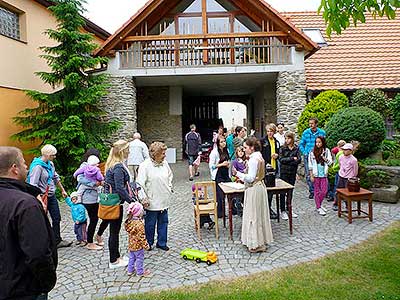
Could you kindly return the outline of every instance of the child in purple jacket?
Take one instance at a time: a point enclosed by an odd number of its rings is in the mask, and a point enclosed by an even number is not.
[[[98,166],[100,162],[99,158],[94,155],[92,155],[88,157],[86,166],[85,164],[77,170],[75,172],[73,175],[75,178],[80,175],[82,174],[89,180],[93,182],[97,182],[98,181],[100,182],[104,181],[104,177],[101,172],[100,168]]]

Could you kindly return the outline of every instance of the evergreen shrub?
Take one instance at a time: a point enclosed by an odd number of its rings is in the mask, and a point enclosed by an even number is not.
[[[341,109],[349,106],[349,101],[347,97],[342,93],[336,90],[329,90],[321,93],[307,104],[299,119],[297,127],[299,136],[301,136],[304,130],[305,130],[309,127],[308,123],[310,118],[315,117],[319,119],[318,127],[324,128],[326,123],[335,113]]]
[[[394,126],[397,131],[400,132],[400,93],[398,93],[392,101],[390,101],[389,105],[392,117],[393,117]]]
[[[389,109],[389,100],[382,90],[376,89],[360,89],[355,92],[351,98],[351,105],[356,106],[367,107],[381,114],[384,119],[389,115],[390,110]]]
[[[381,143],[384,139],[386,134],[384,122],[382,116],[378,113],[369,108],[363,107],[351,107],[349,108],[344,108],[334,115],[325,126],[327,137],[327,143],[330,148],[334,147],[339,140],[343,139],[347,141],[356,140],[360,142],[360,146],[357,152],[357,156],[364,157],[375,152],[380,149]]]

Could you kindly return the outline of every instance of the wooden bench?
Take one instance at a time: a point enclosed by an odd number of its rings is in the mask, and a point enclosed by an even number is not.
[[[346,188],[337,188],[338,206],[338,217],[342,217],[342,214],[347,217],[349,225],[351,224],[353,219],[368,218],[372,223],[373,217],[372,198],[373,192],[362,188],[361,187],[359,192],[351,192]],[[363,201],[368,202],[368,212],[361,210],[361,202]],[[347,205],[347,210],[342,211],[342,201],[345,201]],[[352,210],[352,202],[357,202],[357,209]],[[357,216],[353,216],[353,212],[357,212]]]

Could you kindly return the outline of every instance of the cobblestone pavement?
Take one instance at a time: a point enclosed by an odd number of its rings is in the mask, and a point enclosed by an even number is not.
[[[304,182],[297,182],[294,195],[294,211],[300,216],[293,221],[294,235],[289,235],[288,222],[283,220],[279,223],[272,219],[274,240],[266,253],[250,254],[240,242],[241,219],[234,215],[234,241],[229,240],[229,231],[223,227],[220,219],[220,239],[215,239],[215,231],[202,230],[202,241],[198,240],[194,227],[193,211],[191,196],[191,182],[188,181],[186,164],[179,163],[171,166],[174,173],[174,197],[169,213],[169,221],[168,244],[171,250],[167,252],[157,249],[145,253],[145,267],[151,271],[151,276],[141,278],[134,276],[128,277],[125,269],[108,269],[108,249],[97,251],[91,251],[79,246],[59,249],[58,282],[55,288],[50,294],[50,299],[92,299],[108,296],[123,295],[193,285],[219,279],[232,278],[262,271],[270,270],[312,260],[347,248],[366,239],[373,234],[380,231],[396,220],[400,220],[400,204],[392,205],[374,202],[374,220],[371,224],[367,219],[356,220],[350,225],[343,219],[338,219],[336,212],[330,210],[325,217],[317,215],[313,200],[308,199],[308,193]],[[219,260],[216,264],[208,266],[204,263],[197,264],[193,261],[185,261],[179,256],[180,251],[187,247],[203,250],[215,250],[218,254]],[[68,207],[62,203],[62,235],[64,239],[74,240],[73,227]],[[197,180],[209,180],[209,173],[205,162],[201,168],[201,175]],[[122,253],[127,249],[127,236],[122,228],[120,237]],[[331,207],[330,203],[324,202],[326,207]],[[107,239],[108,229],[104,235]]]

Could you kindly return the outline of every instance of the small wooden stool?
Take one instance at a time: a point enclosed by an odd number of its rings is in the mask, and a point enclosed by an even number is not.
[[[347,216],[348,222],[350,225],[353,219],[364,218],[368,218],[372,223],[373,217],[372,198],[373,192],[362,188],[361,187],[359,192],[349,192],[347,188],[337,188],[338,206],[338,217],[341,217],[343,213],[343,215]],[[361,209],[361,201],[368,201],[368,213],[362,210]],[[347,210],[342,212],[342,201],[345,201],[347,205]],[[353,210],[352,207],[352,202],[357,202],[357,209]],[[353,212],[357,212],[357,216],[353,216]]]

